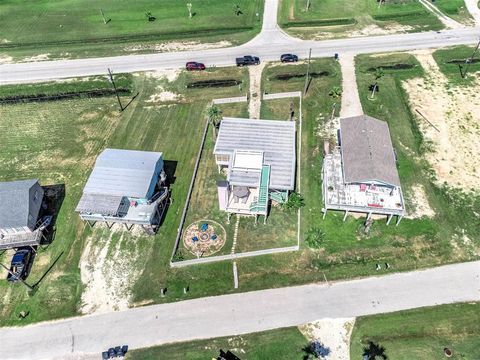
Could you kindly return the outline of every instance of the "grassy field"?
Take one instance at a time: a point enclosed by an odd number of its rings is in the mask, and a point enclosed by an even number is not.
[[[458,46],[454,47],[437,50],[432,54],[441,71],[448,79],[452,85],[474,85],[473,81],[476,77],[476,72],[480,71],[480,54],[477,52],[474,57],[474,61],[466,66],[465,60],[470,59],[474,53],[474,47],[468,46]],[[467,74],[466,78],[462,78],[460,67],[462,68],[462,72],[467,71]]]
[[[288,360],[293,359],[301,359],[306,353],[302,350],[308,343],[307,339],[302,335],[296,327],[291,327],[262,332],[236,336],[171,344],[139,350],[131,351],[126,358],[130,360],[140,359],[145,360],[162,358],[174,360],[174,359],[189,360],[200,360],[216,358],[219,354],[220,349],[225,351],[229,350],[238,356],[243,359],[259,360],[268,359]]]
[[[418,1],[411,0],[393,1],[387,1],[381,6],[374,0],[359,0],[349,1],[345,0],[337,1],[333,0],[317,1],[312,1],[309,10],[305,10],[306,2],[296,0],[281,0],[279,19],[280,24],[294,34],[303,38],[328,37],[342,37],[355,34],[364,28],[372,25],[384,29],[390,29],[402,26],[404,31],[416,31],[437,30],[443,27],[437,18],[423,7]]]
[[[263,9],[263,0],[241,0],[233,2],[225,2],[221,0],[191,1],[193,18],[188,18],[188,10],[184,1],[153,0],[126,1],[106,0],[99,4],[93,0],[82,0],[78,1],[68,0],[43,0],[32,3],[24,0],[9,0],[0,2],[0,52],[15,58],[43,54],[48,54],[52,58],[97,56],[127,53],[153,52],[156,44],[168,40],[203,40],[210,42],[225,40],[235,43],[247,41],[260,29]],[[156,21],[148,21],[147,12],[154,16]],[[104,24],[100,9],[102,9],[108,22]],[[236,3],[240,8],[241,14],[235,15]]]
[[[352,359],[361,359],[365,349],[370,341],[384,348],[384,354],[391,360],[404,360],[411,359],[434,360],[445,358],[444,348],[448,347],[453,353],[452,359],[480,359],[480,351],[478,335],[480,331],[480,324],[478,314],[480,310],[480,303],[462,304],[445,305],[386,314],[357,318],[352,334],[350,355]]]
[[[436,0],[433,4],[437,7],[445,14],[450,17],[462,23],[471,24],[473,23],[473,19],[467,9],[464,0]]]

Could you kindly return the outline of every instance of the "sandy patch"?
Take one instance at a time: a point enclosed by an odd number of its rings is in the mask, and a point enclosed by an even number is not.
[[[379,27],[378,25],[372,24],[361,29],[357,29],[350,31],[341,32],[329,31],[320,31],[313,34],[312,40],[319,40],[336,38],[340,36],[345,37],[361,37],[383,35],[402,33],[406,33],[410,31],[414,30],[414,27],[406,25],[394,24],[383,27]],[[337,27],[329,27],[333,30],[338,29]],[[310,31],[314,29],[316,28],[310,28]],[[326,26],[325,29],[329,29]]]
[[[85,287],[82,297],[82,305],[80,310],[83,314],[102,313],[127,309],[130,305],[131,291],[133,285],[140,276],[145,264],[143,260],[150,250],[152,242],[147,239],[137,238],[144,232],[136,227],[132,233],[127,233],[120,224],[116,224],[110,231],[103,225],[97,224],[93,237],[88,237],[80,262],[81,279]],[[113,241],[114,236],[120,237]]]
[[[324,319],[300,326],[299,329],[309,341],[319,341],[324,347],[329,349],[329,352],[327,356],[320,358],[327,360],[350,360],[350,339],[356,318],[341,318],[339,319]]]
[[[156,79],[165,79],[169,82],[171,82],[175,81],[178,77],[181,71],[180,69],[161,69],[163,70],[159,70],[142,73],[147,77],[148,77]],[[138,76],[141,74],[134,74]]]
[[[151,44],[135,45],[125,47],[123,51],[132,52],[141,52],[145,51],[164,52],[187,51],[192,51],[212,49],[221,48],[231,46],[231,42],[227,41],[222,41],[211,43],[201,43],[197,41],[188,41],[184,42],[167,42],[155,44]]]
[[[478,165],[480,161],[480,152],[478,146],[478,140],[480,136],[480,95],[478,91],[480,81],[476,80],[478,86],[452,87],[439,69],[429,50],[414,53],[428,74],[426,78],[417,78],[404,82],[403,85],[408,95],[412,110],[415,114],[420,128],[431,151],[427,152],[426,157],[434,170],[439,183],[446,183],[451,186],[459,187],[468,192],[480,188],[480,169]],[[429,122],[419,115],[416,110],[420,111]]]
[[[151,95],[148,100],[144,101],[147,103],[154,103],[178,100],[181,96],[178,94],[168,91],[162,91],[162,92],[155,94]]]
[[[13,57],[6,55],[0,55],[0,65],[3,64],[8,64],[13,63]]]
[[[50,54],[48,53],[46,54],[41,54],[29,57],[27,57],[23,58],[22,62],[37,62],[50,60],[49,59]]]
[[[435,213],[429,204],[424,187],[420,185],[415,185],[410,189],[406,195],[406,201],[410,208],[408,212],[407,218],[415,218],[428,217],[430,218],[435,216]]]
[[[249,69],[250,92],[249,111],[249,115],[251,119],[260,119],[261,97],[261,78],[263,70],[266,64],[265,62],[261,62],[259,65],[249,66],[248,71]]]

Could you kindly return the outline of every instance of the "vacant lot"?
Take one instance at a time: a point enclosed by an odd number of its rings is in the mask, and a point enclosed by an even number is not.
[[[352,1],[342,0],[311,1],[309,11],[305,9],[306,1],[282,0],[280,10],[280,22],[282,26],[288,28],[291,33],[304,38],[315,39],[351,36],[378,35],[390,33],[435,30],[442,29],[442,25],[436,17],[425,9],[418,1],[408,0],[401,0],[397,1],[387,0],[381,6],[376,0],[356,0]]]
[[[467,9],[464,0],[437,0],[433,3],[445,14],[450,17],[464,24],[473,25],[473,19]]]
[[[369,347],[369,341],[383,349],[383,354],[391,360],[404,360],[411,359],[434,360],[445,358],[444,349],[449,348],[453,353],[452,359],[476,359],[480,357],[480,351],[478,337],[480,330],[480,324],[478,320],[478,313],[480,309],[480,303],[462,304],[445,305],[427,308],[399,312],[395,313],[357,318],[351,340],[351,348],[350,355],[352,359],[360,359],[364,353],[364,349]]]
[[[160,357],[168,359],[189,360],[201,360],[215,358],[219,355],[220,348],[225,351],[230,350],[240,358],[261,360],[264,359],[300,359],[307,353],[302,350],[309,342],[296,327],[292,327],[262,332],[236,336],[164,345],[130,352],[127,358],[132,360],[137,359],[157,359]]]
[[[222,41],[219,46],[245,41],[253,35],[261,26],[263,1],[257,0],[251,1],[243,0],[227,3],[221,0],[199,1],[192,1],[192,18],[188,17],[189,12],[184,1],[153,0],[126,1],[108,0],[99,3],[93,0],[61,0],[57,1],[47,0],[28,2],[21,0],[1,1],[0,8],[0,49],[2,53],[18,58],[35,55],[44,55],[37,59],[110,55],[117,53],[131,53],[165,51],[191,47],[204,37],[208,43]],[[165,44],[161,43],[169,40],[183,40]],[[240,11],[237,16],[235,4],[238,4]],[[101,10],[103,10],[107,24],[104,23]],[[152,17],[150,22],[147,13]]]

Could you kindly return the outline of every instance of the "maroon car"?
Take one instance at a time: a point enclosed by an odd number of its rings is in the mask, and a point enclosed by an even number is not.
[[[201,70],[205,70],[205,66],[203,63],[195,62],[187,62],[186,64],[186,68],[188,71]]]

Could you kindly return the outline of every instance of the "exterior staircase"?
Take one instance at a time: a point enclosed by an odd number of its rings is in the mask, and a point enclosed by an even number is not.
[[[263,214],[267,214],[269,196],[269,192],[270,170],[270,165],[263,165],[262,167],[260,179],[259,194],[257,200],[252,203],[250,207],[250,212],[254,213]]]
[[[275,191],[271,191],[269,194],[270,199],[279,203],[282,204],[286,202],[288,198],[288,191],[279,191],[273,190]]]

